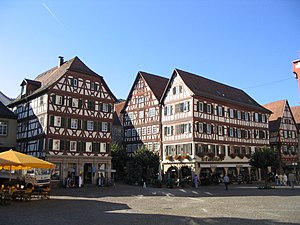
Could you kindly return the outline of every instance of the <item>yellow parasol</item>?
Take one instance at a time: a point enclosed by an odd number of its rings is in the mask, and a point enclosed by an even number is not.
[[[50,169],[55,167],[56,166],[52,163],[39,159],[35,157],[18,152],[13,150],[11,150],[4,152],[0,153],[0,169],[14,170],[18,170],[34,168]]]

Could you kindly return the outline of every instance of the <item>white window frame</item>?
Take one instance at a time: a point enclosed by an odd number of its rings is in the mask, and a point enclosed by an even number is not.
[[[59,116],[54,116],[54,126],[59,127],[61,127],[61,117]]]
[[[207,104],[207,113],[210,114],[212,113],[212,105],[211,104]]]
[[[60,150],[60,140],[58,139],[53,139],[53,150]]]
[[[77,151],[77,141],[70,141],[70,151],[74,151],[72,152]]]
[[[152,134],[157,134],[158,132],[158,128],[155,124],[153,127],[152,125]]]
[[[57,95],[56,94],[56,99],[55,103],[58,105],[63,105],[63,96]]]
[[[137,135],[136,129],[132,128],[131,133],[132,137],[136,137],[137,136],[136,133]]]
[[[0,136],[7,136],[8,134],[8,123],[5,121],[0,121]]]
[[[89,131],[93,131],[94,129],[94,121],[87,121],[87,130]]]
[[[105,132],[109,131],[108,130],[108,122],[102,122],[102,129],[101,130]]]
[[[146,135],[147,132],[146,127],[142,127],[142,135]]]
[[[102,106],[102,111],[104,112],[108,112],[109,111],[109,107],[107,103],[103,103]]]
[[[74,107],[78,108],[78,107],[79,103],[78,105],[79,101],[77,98],[72,98],[72,107]]]
[[[139,119],[143,119],[144,117],[144,111],[142,110],[143,111],[139,111]]]
[[[100,153],[106,153],[106,143],[100,143]]]
[[[149,117],[154,117],[156,113],[156,109],[154,108],[150,108],[148,114]]]
[[[230,118],[234,118],[234,110],[230,108],[229,111],[229,116]]]
[[[71,129],[77,129],[78,127],[78,119],[73,119],[72,117],[71,122]]]
[[[147,134],[150,135],[152,134],[152,128],[153,127],[149,126],[147,128]]]
[[[92,142],[86,142],[86,147],[85,152],[92,152]]]

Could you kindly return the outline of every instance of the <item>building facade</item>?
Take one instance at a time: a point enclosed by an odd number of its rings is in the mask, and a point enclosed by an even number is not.
[[[113,118],[113,107],[116,99],[105,82],[103,78],[88,68],[77,56],[65,62],[61,56],[57,66],[39,75],[33,80],[25,79],[21,84],[21,93],[19,97],[9,105],[18,117],[17,138],[18,148],[21,152],[45,159],[55,164],[56,168],[51,179],[65,182],[66,177],[70,177],[81,176],[84,183],[96,183],[98,177],[100,173],[110,176],[111,162],[110,150],[112,139],[111,134],[111,130]]]
[[[295,162],[297,162],[298,154],[297,156],[298,142],[298,134],[295,120],[292,113],[291,109],[287,100],[279,100],[281,101],[272,102],[263,106],[272,111],[269,121],[270,137],[270,147],[278,151],[278,155],[281,162],[281,166],[285,173],[286,171],[292,169]]]
[[[162,106],[162,115],[161,119],[162,123],[162,163],[163,171],[168,174],[168,178],[183,178],[191,176],[191,173],[196,173],[204,183],[209,178],[217,178],[228,173],[234,180],[238,174],[242,174],[246,179],[259,179],[259,175],[256,171],[252,170],[248,162],[251,155],[256,150],[269,144],[268,118],[271,112],[260,105],[242,90],[228,86],[182,70],[175,69],[169,81],[161,100]]]
[[[0,101],[0,152],[12,149],[16,149],[17,143],[16,145],[17,125],[17,116],[11,111]]]
[[[169,79],[163,77],[143,72],[138,72],[138,73],[130,91],[122,112],[124,116],[123,120],[124,134],[124,145],[129,156],[137,149],[143,145],[147,147],[150,150],[160,154],[161,150],[161,124],[160,119],[161,111],[160,102],[159,102],[165,87]]]

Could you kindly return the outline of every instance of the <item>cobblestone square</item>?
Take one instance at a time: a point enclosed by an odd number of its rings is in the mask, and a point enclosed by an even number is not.
[[[38,225],[52,225],[56,224],[67,225],[120,224],[124,225],[143,224],[187,224],[191,225],[200,224],[237,224],[241,225],[246,224],[273,224],[277,225],[294,224],[300,224],[300,187],[298,186],[294,189],[287,187],[279,187],[269,190],[259,190],[256,185],[231,185],[227,192],[223,185],[213,186],[201,186],[197,189],[191,188],[176,188],[172,189],[162,188],[145,188],[118,184],[114,187],[108,187],[86,186],[80,189],[76,188],[72,189],[60,188],[53,189],[50,200],[38,200],[34,199],[28,202],[14,202],[0,207],[0,224],[29,225],[37,224]]]

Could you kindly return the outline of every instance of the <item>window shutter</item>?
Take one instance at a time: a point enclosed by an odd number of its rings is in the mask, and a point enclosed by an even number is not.
[[[78,129],[82,129],[82,120],[78,119],[78,126],[77,127]]]
[[[87,130],[87,121],[85,120],[83,120],[83,125],[82,129],[85,130]]]
[[[103,103],[99,103],[99,111],[103,112]]]
[[[110,104],[108,104],[108,112],[111,113],[112,111],[112,105]]]
[[[49,139],[49,149],[47,150],[53,150],[53,139]]]
[[[78,108],[82,108],[82,101],[83,100],[79,99],[78,104]]]
[[[50,126],[54,126],[54,116],[51,115],[50,118]]]
[[[77,152],[80,152],[81,150],[81,142],[79,140],[77,143]]]
[[[174,128],[175,127],[171,126],[171,135],[175,134],[172,132],[174,132]]]
[[[56,95],[53,95],[51,96],[52,100],[52,104],[56,104]]]
[[[68,118],[68,123],[67,127],[70,128],[71,128],[71,118]]]
[[[63,117],[61,117],[61,127],[65,127],[65,118]]]
[[[82,142],[82,149],[81,149],[84,153],[86,149],[86,142]]]
[[[60,140],[60,150],[65,150],[64,146],[65,147],[64,143],[65,145],[65,141],[64,140]]]
[[[207,133],[207,124],[203,124],[203,132],[206,133]]]
[[[196,125],[196,132],[199,132],[199,122],[197,122]]]
[[[167,135],[167,127],[164,127],[164,135]]]
[[[66,150],[70,150],[70,141],[66,141]]]
[[[203,106],[203,110],[206,114],[207,112],[207,103],[204,103]]]
[[[72,98],[70,96],[69,101],[69,107],[72,107]]]
[[[164,111],[164,115],[167,115],[167,107],[165,105]]]
[[[107,132],[110,132],[111,123],[109,121],[107,124]]]

